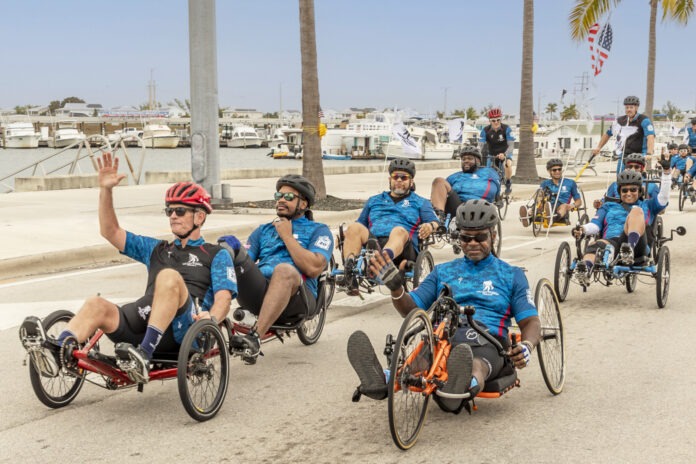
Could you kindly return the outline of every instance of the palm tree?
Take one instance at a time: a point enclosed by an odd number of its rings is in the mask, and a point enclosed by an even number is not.
[[[303,175],[314,184],[317,192],[317,199],[322,199],[326,197],[326,190],[321,152],[321,144],[318,130],[320,121],[319,116],[320,107],[315,29],[314,0],[299,0],[302,77],[302,92],[303,136]]]
[[[534,156],[534,135],[531,129],[534,123],[533,102],[533,48],[534,18],[534,0],[524,0],[523,13],[522,63],[521,80],[519,140],[519,149],[518,162],[515,177],[515,182],[530,183],[538,183],[538,176]]]
[[[577,119],[580,117],[580,113],[578,109],[577,108],[576,104],[571,104],[570,106],[564,107],[560,114],[561,120],[564,120]]]
[[[572,40],[583,41],[587,36],[589,28],[604,14],[619,4],[622,0],[577,0],[569,16]],[[654,98],[656,47],[656,20],[659,0],[649,0],[650,8],[649,38],[646,95],[644,114],[651,116],[653,112]],[[694,11],[694,0],[662,0],[662,20],[670,19],[682,25],[686,25]]]
[[[558,108],[558,105],[555,103],[548,103],[546,108],[545,111],[546,114],[555,115],[556,112]]]
[[[474,107],[470,106],[466,109],[465,117],[469,120],[475,121],[478,117],[479,116],[477,112]]]

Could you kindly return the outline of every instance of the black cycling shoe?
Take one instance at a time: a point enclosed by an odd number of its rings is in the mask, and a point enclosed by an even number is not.
[[[147,383],[149,380],[150,364],[150,359],[140,346],[136,347],[129,343],[122,342],[115,345],[115,352],[118,365],[129,377],[134,383]]]
[[[22,323],[19,330],[19,336],[23,346],[32,358],[33,364],[40,374],[45,377],[55,377],[59,374],[61,365],[59,358],[59,353],[60,347],[56,344],[54,340],[49,339],[47,335],[40,319],[34,316],[29,316]]]
[[[261,353],[260,349],[261,343],[260,337],[256,331],[252,331],[247,334],[235,334],[230,339],[230,350],[237,354],[239,354],[243,361],[248,365],[252,365],[256,363],[258,357]]]
[[[348,358],[355,371],[358,375],[361,382],[353,396],[353,401],[359,401],[361,395],[365,395],[373,399],[380,400],[384,399],[388,396],[388,392],[383,369],[376,355],[373,347],[367,335],[361,331],[357,331],[352,333],[348,340],[347,349]]]
[[[575,271],[577,280],[579,284],[586,287],[589,283],[589,274],[588,270],[587,265],[584,261],[579,261],[576,265]]]
[[[620,260],[624,265],[629,266],[633,265],[634,261],[634,251],[632,247],[627,243],[622,243],[621,247],[619,252]]]
[[[357,278],[354,274],[355,264],[355,258],[351,256],[345,259],[344,274],[344,279],[343,283],[345,287],[347,295],[351,296],[355,296],[359,295],[359,287]]]

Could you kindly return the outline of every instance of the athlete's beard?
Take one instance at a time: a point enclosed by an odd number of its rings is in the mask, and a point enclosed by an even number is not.
[[[390,192],[394,195],[392,196],[401,197],[405,196],[408,194],[409,190],[408,188],[401,188],[393,187]]]
[[[472,173],[476,171],[477,167],[478,166],[474,163],[469,165],[462,164],[462,172],[467,173]]]

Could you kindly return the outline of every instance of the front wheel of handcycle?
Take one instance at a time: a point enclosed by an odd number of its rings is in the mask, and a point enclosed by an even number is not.
[[[499,216],[501,221],[505,219],[508,209],[510,201],[510,199],[509,195],[502,195],[496,203],[498,207]]]
[[[665,246],[661,246],[658,253],[656,279],[656,291],[657,303],[659,308],[665,308],[667,301],[669,292],[670,276],[670,256],[669,249]]]
[[[564,335],[559,304],[550,282],[546,279],[541,279],[536,285],[534,301],[538,311],[541,324],[541,338],[538,348],[538,356],[543,378],[547,387],[552,394],[557,395],[561,393],[564,385],[565,377],[565,362]]]
[[[682,184],[679,189],[678,206],[679,211],[683,211],[684,206],[687,196],[686,187],[687,183],[682,183]]]
[[[626,289],[628,293],[632,293],[635,291],[637,283],[637,274],[633,273],[630,273],[625,276],[625,281],[624,281]]]
[[[566,242],[562,242],[557,253],[556,257],[554,273],[554,288],[558,299],[561,303],[566,299],[568,292],[571,276],[570,265],[571,267],[571,254],[570,245]]]
[[[396,446],[403,450],[407,450],[415,444],[425,419],[430,396],[423,394],[421,387],[417,386],[419,379],[427,374],[433,362],[434,340],[432,324],[428,315],[424,310],[416,308],[407,315],[400,329],[394,348],[390,365],[390,375],[387,383],[388,389],[388,409],[390,432]]]
[[[227,392],[229,377],[229,357],[225,338],[218,325],[212,319],[202,319],[194,323],[187,331],[182,341],[179,352],[177,371],[178,390],[183,405],[188,414],[194,419],[201,422],[213,418],[219,411],[223,403]]]
[[[431,253],[426,250],[424,250],[419,253],[417,257],[414,265],[413,276],[413,288],[418,287],[434,268],[434,260]]]
[[[495,256],[499,258],[501,257],[502,249],[502,221],[498,219],[496,226],[496,238],[492,245],[492,250]]]
[[[31,360],[29,372],[31,384],[34,392],[38,399],[45,405],[51,408],[57,409],[68,405],[73,401],[83,386],[85,374],[85,371],[74,372],[61,368],[56,377],[49,377],[41,375],[33,360]],[[44,328],[48,337],[57,339],[61,332],[67,327],[68,323],[74,316],[72,312],[65,310],[59,310],[49,314],[42,322]]]

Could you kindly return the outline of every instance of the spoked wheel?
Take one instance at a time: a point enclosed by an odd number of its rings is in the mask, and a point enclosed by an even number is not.
[[[508,209],[510,201],[510,199],[509,195],[505,194],[503,194],[500,198],[497,203],[499,215],[501,221],[505,219]]]
[[[79,392],[84,382],[85,372],[81,371],[77,373],[61,368],[58,375],[55,377],[42,376],[34,363],[33,358],[30,362],[29,374],[32,387],[37,398],[45,405],[51,408],[57,409],[66,406],[72,402]],[[68,322],[75,316],[72,312],[65,310],[59,310],[48,315],[42,322],[44,328],[48,337],[56,339],[67,326]]]
[[[501,257],[502,247],[502,221],[498,220],[496,227],[496,238],[492,245],[493,254],[497,257]]]
[[[203,319],[194,323],[185,334],[180,347],[178,359],[177,376],[179,394],[183,405],[189,415],[196,420],[201,422],[211,419],[217,414],[223,403],[226,395],[228,386],[229,358],[226,342],[222,332],[216,323],[209,319]]]
[[[656,284],[656,289],[657,303],[659,308],[664,308],[667,302],[669,292],[670,276],[670,255],[669,250],[665,245],[659,248],[657,263]]]
[[[312,345],[318,341],[322,333],[326,319],[326,313],[328,306],[328,293],[324,298],[324,304],[321,304],[317,311],[317,313],[311,318],[305,320],[297,330],[298,339],[305,345]],[[331,285],[328,281],[324,281],[325,288],[324,292],[332,292]],[[317,305],[321,303],[318,300]]]
[[[413,286],[414,288],[418,287],[421,282],[430,274],[434,267],[434,260],[431,253],[427,250],[422,250],[418,255],[414,266],[413,277]]]
[[[659,243],[660,239],[664,237],[664,225],[662,217],[658,215],[655,220],[654,229],[654,242],[651,247],[651,252],[654,262],[657,262],[658,258],[658,254],[660,246]]]
[[[584,255],[585,251],[590,240],[590,236],[583,238],[580,243],[580,250],[583,255]],[[578,225],[583,225],[588,223],[589,221],[589,216],[585,213],[583,213],[580,217],[578,223]]]
[[[624,281],[626,289],[628,293],[632,293],[635,291],[637,283],[637,274],[633,273],[630,273],[625,276],[625,281]]]
[[[687,196],[686,187],[687,183],[682,183],[682,184],[679,189],[678,207],[679,211],[683,211],[684,206]]]
[[[414,377],[426,375],[433,362],[434,337],[432,325],[427,313],[423,310],[416,308],[410,312],[403,322],[395,344],[390,367],[390,374],[388,384],[388,410],[390,431],[395,444],[402,450],[407,450],[414,445],[424,422],[430,396],[422,394],[421,388],[410,386]]]
[[[571,272],[570,268],[571,264],[571,254],[570,245],[566,242],[562,242],[557,253],[556,257],[554,273],[554,287],[558,300],[561,302],[565,301],[568,292],[571,276]]]
[[[532,230],[534,237],[538,236],[539,233],[543,225],[543,207],[544,203],[542,198],[544,193],[539,190],[535,196],[534,203],[532,207],[531,215],[530,219]]]
[[[539,362],[544,380],[550,392],[555,395],[561,394],[565,379],[565,363],[564,334],[559,305],[550,283],[547,279],[541,279],[537,284],[535,291],[535,303],[538,311],[541,324],[541,339],[538,349]]]

